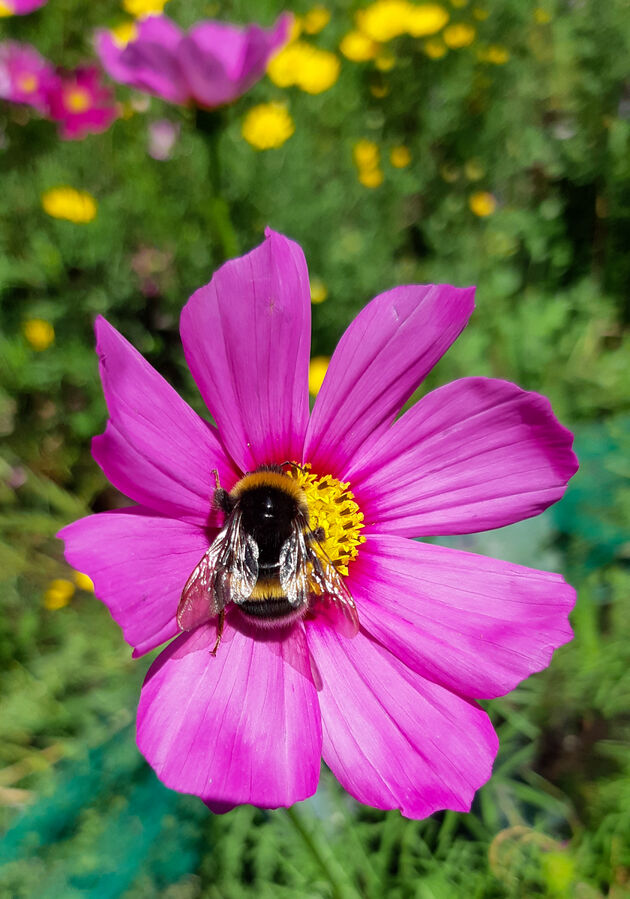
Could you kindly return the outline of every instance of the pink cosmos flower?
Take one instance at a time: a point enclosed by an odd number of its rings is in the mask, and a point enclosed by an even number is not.
[[[353,321],[337,346],[310,417],[307,386],[310,334],[310,295],[306,263],[299,245],[269,230],[263,244],[244,257],[227,262],[190,300],[181,314],[181,336],[188,365],[217,426],[200,418],[122,336],[101,317],[96,326],[101,375],[110,416],[106,431],[93,442],[93,455],[111,482],[139,505],[82,519],[61,531],[70,565],[88,574],[138,656],[175,637],[150,668],[140,696],[137,745],[166,786],[200,796],[213,810],[224,811],[242,802],[270,808],[289,805],[316,792],[322,756],[346,790],[363,803],[419,819],[439,809],[468,810],[475,792],[490,776],[498,741],[487,715],[473,700],[500,696],[549,663],[554,649],[572,638],[567,618],[575,593],[560,576],[408,538],[493,529],[537,514],[561,497],[577,466],[570,433],[556,421],[547,399],[501,380],[467,377],[430,392],[397,420],[400,408],[464,328],[473,309],[473,289],[445,285],[401,286],[377,296]],[[222,487],[231,491],[247,473],[289,460],[302,464],[288,469],[303,489],[313,527],[322,526],[326,548],[356,605],[360,631],[349,637],[321,598],[313,595],[306,614],[284,629],[253,628],[238,601],[228,606],[223,641],[214,656],[218,620],[208,612],[181,634],[176,615],[183,588],[225,522],[213,499],[216,473]]]
[[[45,5],[49,0],[0,0],[0,16],[17,15],[22,15],[27,14]]]
[[[51,118],[59,123],[59,132],[63,139],[81,139],[90,133],[99,133],[107,130],[118,114],[112,90],[102,85],[100,70],[93,66],[84,66],[72,71],[63,73],[50,87],[48,93],[48,113]]]
[[[48,108],[48,93],[57,83],[58,79],[54,67],[46,60],[30,45],[11,41],[0,43],[0,97],[15,103],[27,104],[45,114]]]
[[[97,51],[108,74],[116,80],[180,105],[191,103],[207,108],[214,108],[234,101],[263,76],[269,57],[288,40],[291,19],[290,15],[282,15],[270,31],[253,24],[245,28],[212,21],[199,22],[185,33],[166,16],[151,16],[138,22],[136,35],[126,43],[107,30],[99,30],[96,37]]]

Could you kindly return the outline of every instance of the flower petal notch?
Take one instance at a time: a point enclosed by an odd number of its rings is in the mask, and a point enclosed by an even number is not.
[[[546,399],[503,381],[470,377],[432,391],[396,421],[400,408],[466,325],[473,308],[473,289],[439,285],[407,285],[379,295],[349,326],[317,387],[314,410],[308,410],[311,294],[305,257],[297,243],[269,230],[262,245],[224,264],[182,309],[181,334],[186,360],[217,427],[195,413],[110,323],[97,319],[97,350],[110,421],[93,444],[93,455],[113,484],[139,506],[88,517],[62,530],[68,562],[89,577],[137,656],[174,637],[149,669],[138,712],[138,745],[165,785],[200,797],[217,814],[247,802],[266,808],[286,807],[315,793],[322,756],[347,791],[361,802],[419,819],[441,809],[468,810],[476,790],[489,778],[498,743],[489,719],[474,700],[498,696],[549,664],[553,651],[572,638],[568,618],[575,594],[560,576],[407,538],[493,528],[537,514],[561,496],[577,465],[568,431],[557,422]]]

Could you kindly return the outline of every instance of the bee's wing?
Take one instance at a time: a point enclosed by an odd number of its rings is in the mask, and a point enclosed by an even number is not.
[[[299,608],[307,604],[309,600],[310,588],[308,577],[308,569],[309,553],[304,534],[304,528],[300,520],[296,519],[293,523],[290,537],[286,540],[281,549],[279,559],[279,578],[282,589],[290,604],[295,608]]]
[[[292,534],[282,547],[280,555],[280,584],[291,605],[298,608],[307,603],[313,597],[319,611],[329,618],[334,627],[347,636],[354,636],[359,630],[359,619],[354,601],[342,578],[337,571],[321,544],[303,520],[297,519],[293,525]]]
[[[177,621],[180,628],[187,631],[216,616],[232,601],[241,601],[250,595],[256,583],[258,575],[258,545],[242,530],[240,510],[236,509],[230,516],[224,527],[219,533],[190,576],[183,590],[177,612]]]
[[[318,611],[323,613],[330,620],[334,627],[346,636],[351,637],[357,635],[360,625],[356,605],[342,577],[338,572],[322,545],[312,532],[308,532],[308,544],[309,560],[311,565],[310,580],[319,588],[313,593]]]

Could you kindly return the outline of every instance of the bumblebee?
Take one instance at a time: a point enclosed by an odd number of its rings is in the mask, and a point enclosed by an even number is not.
[[[225,515],[224,525],[190,576],[183,590],[177,613],[178,624],[183,631],[191,630],[203,622],[218,616],[217,640],[212,653],[216,654],[222,635],[226,607],[233,602],[247,621],[262,628],[280,628],[289,625],[317,607],[344,633],[354,636],[359,626],[355,604],[348,590],[322,545],[325,534],[321,528],[311,531],[305,494],[296,480],[286,473],[285,466],[269,465],[246,474],[229,493],[220,487],[216,471],[217,488],[214,493],[214,503]]]

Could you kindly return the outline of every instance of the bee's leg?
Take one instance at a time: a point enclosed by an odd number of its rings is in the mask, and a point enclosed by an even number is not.
[[[228,492],[220,486],[219,474],[217,469],[213,469],[211,474],[214,474],[216,487],[213,496],[213,503],[216,508],[221,510],[226,517],[230,514],[234,507],[234,503],[231,499]]]
[[[325,538],[326,534],[324,528],[320,526],[315,529],[311,532],[313,538],[319,542],[322,542]]]
[[[224,628],[225,614],[225,610],[223,609],[219,612],[217,631],[217,636],[215,644],[210,654],[215,657],[222,638]]]

